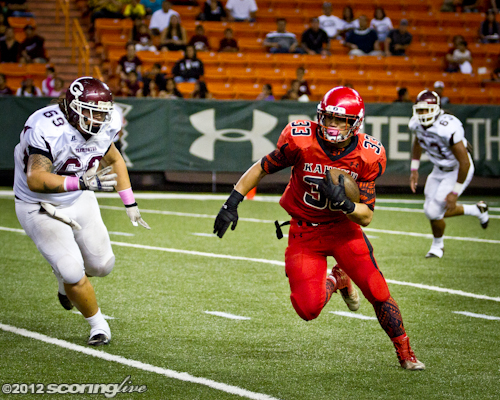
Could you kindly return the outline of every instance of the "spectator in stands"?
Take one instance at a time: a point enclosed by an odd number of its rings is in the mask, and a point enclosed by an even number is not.
[[[197,25],[195,29],[195,33],[191,38],[188,44],[193,46],[196,50],[197,51],[209,51],[210,49],[210,44],[209,44],[207,36],[205,35],[205,31],[203,25]]]
[[[305,52],[298,44],[298,42],[294,33],[288,32],[286,30],[286,19],[282,18],[278,18],[276,24],[277,22],[277,30],[273,32],[268,33],[264,39],[263,46],[271,53],[299,53],[303,54]]]
[[[297,80],[293,80],[291,83],[290,88],[287,92],[281,99],[282,100],[293,100],[301,102],[307,102],[309,101],[309,97],[305,94],[300,95],[300,82]]]
[[[270,84],[263,84],[262,88],[262,92],[257,96],[256,100],[273,101],[275,100],[272,89],[272,85]]]
[[[296,78],[299,82],[299,97],[305,94],[310,97],[311,93],[308,82],[305,78],[305,71],[304,67],[301,66],[296,69]]]
[[[3,64],[4,62],[11,63],[17,63],[20,61],[21,53],[21,46],[19,42],[15,39],[15,35],[13,27],[8,27],[5,33],[5,35],[0,41],[0,59]]]
[[[149,91],[151,87],[150,82],[154,81],[156,88],[158,92],[166,90],[166,81],[167,79],[165,75],[162,71],[162,65],[156,62],[151,69],[151,70],[146,72],[143,77],[143,96],[145,97],[149,96]]]
[[[180,16],[178,12],[171,9],[172,4],[169,0],[164,0],[162,4],[162,8],[159,10],[153,13],[150,21],[149,28],[153,36],[158,36],[169,26],[172,15],[176,15],[180,22]]]
[[[172,74],[174,75],[174,79],[176,83],[183,82],[195,82],[201,78],[204,74],[204,66],[202,61],[196,57],[196,51],[193,46],[188,45],[184,52],[185,54],[183,58],[176,62],[172,70]]]
[[[10,26],[6,17],[3,13],[0,12],[0,39],[3,38],[8,27]]]
[[[91,24],[90,31],[93,33],[95,20],[99,18],[105,18],[122,19],[123,17],[122,10],[125,4],[126,0],[89,0],[89,7],[92,13],[91,16]]]
[[[301,45],[307,54],[314,55],[318,54],[325,55],[329,55],[329,38],[326,32],[320,28],[319,18],[310,18],[310,28],[303,32],[301,40]]]
[[[388,56],[394,55],[395,56],[404,56],[406,50],[410,45],[412,41],[412,35],[408,31],[408,22],[406,19],[402,19],[399,24],[398,29],[391,30],[385,40],[385,55]]]
[[[33,14],[29,11],[29,6],[25,3],[28,1],[24,0],[5,0],[7,1],[3,1],[7,9],[7,16],[10,17],[10,16],[17,17],[29,17],[34,18]]]
[[[491,81],[500,82],[500,53],[497,57],[496,65],[494,69],[491,73],[490,77]]]
[[[169,77],[166,81],[166,89],[161,97],[166,98],[172,99],[176,99],[183,98],[183,96],[181,92],[177,89],[175,79]]]
[[[50,97],[60,97],[61,95],[66,93],[64,86],[65,83],[63,79],[59,77],[56,77],[54,81],[54,85],[53,89],[49,94]]]
[[[213,98],[212,94],[209,92],[205,82],[203,81],[198,81],[196,82],[195,83],[195,87],[193,91],[190,95],[190,98],[197,99],[209,99]]]
[[[42,82],[42,92],[44,96],[50,96],[50,94],[54,89],[55,79],[56,75],[54,66],[48,65],[46,67],[46,77]]]
[[[238,52],[239,48],[236,40],[234,39],[233,34],[233,30],[230,28],[226,28],[224,32],[224,38],[220,40],[219,52]]]
[[[434,87],[434,91],[438,94],[440,98],[440,102],[442,106],[445,105],[449,104],[450,102],[449,98],[443,95],[445,84],[444,86],[444,82],[440,81],[436,81],[433,86]]]
[[[492,9],[488,9],[485,20],[481,23],[479,31],[479,35],[481,43],[498,43],[500,40],[500,24],[496,20],[496,12]]]
[[[174,51],[185,50],[187,43],[187,33],[185,28],[181,25],[179,17],[176,15],[172,15],[170,19],[170,23],[168,27],[162,31],[160,42],[160,50],[167,48],[170,51]]]
[[[128,74],[132,71],[136,71],[139,76],[143,75],[142,74],[142,62],[136,54],[135,45],[133,42],[128,42],[125,47],[126,47],[127,54],[121,57],[119,61],[117,66],[116,73],[120,78],[122,80],[127,80]]]
[[[462,12],[468,13],[472,12],[476,13],[479,12],[479,8],[481,0],[463,0],[461,4],[462,10]]]
[[[25,40],[21,43],[20,47],[21,55],[21,61],[28,63],[46,63],[48,60],[48,58],[45,51],[44,44],[45,39],[36,33],[34,26],[28,24],[23,28],[25,33]]]
[[[134,35],[135,47],[136,52],[141,51],[157,51],[156,47],[152,44],[152,38],[148,27],[145,23],[141,23],[137,29],[137,33]]]
[[[491,7],[495,13],[499,13],[500,5],[500,0],[491,0]]]
[[[123,16],[127,18],[136,19],[141,19],[145,17],[146,15],[146,9],[144,5],[140,4],[139,0],[130,0],[130,3],[126,5],[123,11]]]
[[[447,66],[446,72],[460,72],[464,74],[472,74],[472,56],[470,51],[467,47],[467,43],[464,39],[456,43],[454,48],[451,54],[449,53],[445,56],[448,63],[448,68]]]
[[[14,93],[11,88],[7,86],[6,82],[6,78],[5,74],[1,73],[0,74],[0,96],[13,95]]]
[[[140,3],[144,5],[146,10],[147,15],[151,15],[162,8],[162,0],[141,0]]]
[[[442,6],[440,10],[442,12],[456,12],[458,7],[461,5],[462,0],[444,0]]]
[[[203,12],[199,14],[198,19],[204,21],[214,21],[219,22],[227,20],[227,14],[225,9],[221,1],[217,0],[206,0],[203,7]]]
[[[460,35],[455,35],[452,39],[452,45],[449,50],[445,56],[445,71],[448,72],[458,72],[459,68],[457,64],[453,61],[453,54],[454,50],[458,47],[458,43],[465,40],[464,36]]]
[[[410,98],[408,90],[406,87],[402,87],[397,90],[397,96],[396,100],[393,101],[396,102],[410,102],[411,104],[412,100]]]
[[[318,17],[319,21],[320,28],[325,31],[330,39],[331,40],[337,39],[343,30],[344,25],[344,21],[338,17],[332,14],[332,2],[323,2],[323,15]]]
[[[340,32],[344,37],[348,34],[347,33],[355,29],[359,29],[360,25],[359,24],[359,20],[354,18],[354,14],[353,10],[351,6],[345,6],[342,13],[342,19],[343,23],[341,32]]]
[[[386,16],[384,9],[381,7],[377,7],[374,12],[374,18],[370,22],[370,27],[376,31],[378,36],[379,43],[384,43],[389,33],[393,28],[392,22],[390,18]]]
[[[242,22],[255,22],[256,14],[258,8],[256,4],[255,0],[228,0],[226,4],[226,8],[229,21]]]
[[[369,55],[381,55],[377,32],[368,26],[368,18],[364,15],[359,16],[359,29],[355,29],[347,33],[346,38],[345,46],[350,49],[349,54],[358,56]]]
[[[138,75],[136,71],[132,69],[127,75],[127,79],[121,81],[120,86],[120,90],[117,96],[130,97],[142,97],[142,82],[138,80]]]
[[[26,76],[22,82],[21,87],[17,89],[16,94],[16,96],[21,97],[38,97],[42,96],[42,93],[40,89],[34,85],[32,76]]]

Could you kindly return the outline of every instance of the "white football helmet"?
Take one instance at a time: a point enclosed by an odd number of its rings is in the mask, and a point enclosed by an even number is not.
[[[419,121],[422,126],[427,127],[433,124],[441,112],[440,103],[440,97],[436,92],[428,90],[424,90],[419,93],[417,97],[416,102],[413,106],[413,116],[418,118]]]

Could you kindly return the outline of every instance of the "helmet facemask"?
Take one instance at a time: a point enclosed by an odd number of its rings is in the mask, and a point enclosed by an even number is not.
[[[83,102],[76,98],[68,105],[79,117],[78,124],[81,130],[87,134],[94,135],[100,134],[111,122],[112,117],[111,116],[113,109],[113,102],[98,101],[97,105],[96,103]],[[88,115],[84,114],[84,110],[88,110]]]
[[[318,109],[317,113],[318,123],[320,130],[320,136],[326,141],[334,143],[339,143],[345,141],[355,134],[360,128],[363,118],[362,116],[345,114],[345,109],[338,107],[334,107],[337,112],[333,111]],[[325,123],[326,118],[334,118],[336,127],[329,126],[330,124]]]
[[[440,106],[437,104],[431,104],[425,101],[421,101],[413,105],[413,116],[418,118],[421,125],[427,127],[433,124],[440,113]]]

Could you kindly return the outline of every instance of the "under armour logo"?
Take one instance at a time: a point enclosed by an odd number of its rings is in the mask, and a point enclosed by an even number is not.
[[[217,140],[232,142],[250,141],[252,145],[252,161],[256,161],[275,149],[275,145],[268,139],[264,137],[275,128],[278,122],[277,118],[264,112],[257,110],[253,110],[253,126],[251,131],[233,128],[217,130],[215,127],[215,109],[209,109],[191,115],[189,119],[193,127],[199,132],[203,134],[203,136],[195,140],[190,147],[190,153],[200,158],[210,161],[214,161],[214,147]],[[236,133],[242,135],[238,137],[229,137],[225,135],[230,133]]]
[[[71,141],[76,141],[76,136],[72,136]]]

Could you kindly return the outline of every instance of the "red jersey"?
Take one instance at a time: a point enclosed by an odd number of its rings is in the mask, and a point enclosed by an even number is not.
[[[323,178],[328,169],[337,168],[344,170],[354,178],[360,189],[360,202],[365,203],[373,210],[375,202],[375,179],[384,173],[386,166],[386,156],[384,147],[378,140],[362,132],[353,136],[349,145],[341,149],[331,149],[318,135],[318,123],[306,120],[297,120],[288,124],[282,132],[278,141],[277,150],[262,158],[261,165],[265,172],[272,173],[287,167],[292,166],[292,175],[290,181],[279,203],[292,217],[306,222],[319,223],[347,220],[342,211],[332,209],[330,203],[318,190],[317,184],[306,182],[305,177],[311,178],[319,183]]]

